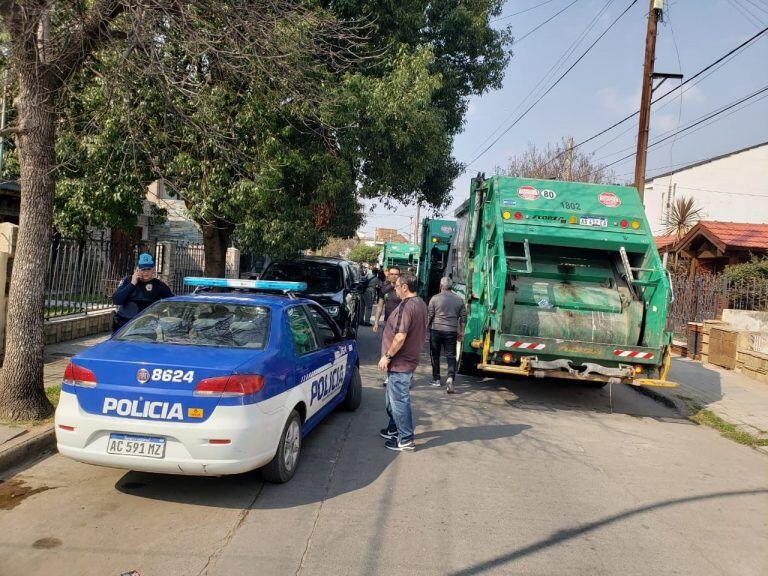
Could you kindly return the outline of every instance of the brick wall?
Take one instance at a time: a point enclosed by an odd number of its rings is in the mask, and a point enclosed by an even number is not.
[[[45,322],[44,332],[45,344],[48,345],[111,331],[112,309],[90,313],[86,316],[70,317],[55,319]]]

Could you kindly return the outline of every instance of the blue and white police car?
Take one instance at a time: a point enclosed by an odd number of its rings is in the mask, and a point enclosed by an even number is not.
[[[65,372],[55,423],[59,453],[85,463],[142,471],[194,475],[221,475],[239,473],[261,467],[263,476],[273,482],[287,482],[298,466],[303,437],[337,406],[352,411],[360,405],[362,392],[356,341],[344,338],[336,324],[318,303],[279,292],[306,290],[304,283],[186,277],[185,284],[199,287],[194,294],[161,300],[144,311],[106,341],[73,357]],[[231,289],[224,292],[204,291],[211,288]]]

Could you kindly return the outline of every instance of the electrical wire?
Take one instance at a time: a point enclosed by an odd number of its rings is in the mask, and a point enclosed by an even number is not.
[[[550,92],[573,70],[583,58],[585,58],[594,47],[637,2],[637,0],[633,0],[619,15],[593,42],[561,76],[540,96],[521,114],[506,128],[486,147],[467,164],[472,164],[481,157],[489,150],[507,133],[516,125]]]
[[[545,1],[533,6],[508,15],[497,18],[490,20],[491,23],[500,21],[505,20],[524,13],[528,12],[545,5],[550,3],[554,0],[545,0]]]
[[[685,127],[677,130],[672,134],[659,139],[648,145],[647,150],[648,150],[681,133],[686,132],[699,125],[718,116],[755,97],[768,91],[768,85],[761,89],[729,105],[709,114],[704,116]],[[589,173],[589,176],[599,171],[620,163],[636,155],[631,153],[608,164],[603,165]]]
[[[657,103],[673,92],[692,82],[699,77],[722,63],[729,58],[748,46],[757,39],[768,31],[768,26],[764,28],[728,52],[700,70],[689,78],[660,96],[652,100],[651,104]],[[614,129],[629,120],[639,115],[639,109],[620,120],[601,130],[595,134],[574,145],[570,150],[574,150]],[[554,156],[543,165],[546,166],[550,164],[566,154],[567,150],[563,150]],[[708,76],[707,74],[702,80]]]
[[[539,24],[521,37],[514,40],[514,45],[517,45],[525,39],[564,12],[580,0],[573,0],[573,1],[560,10],[550,17]]]
[[[560,56],[543,76],[539,80],[536,84],[508,115],[476,146],[471,153],[473,155],[495,136],[516,113],[524,107],[531,97],[535,95],[539,89],[551,81],[596,25],[603,14],[615,0],[608,0],[596,14],[586,27]]]

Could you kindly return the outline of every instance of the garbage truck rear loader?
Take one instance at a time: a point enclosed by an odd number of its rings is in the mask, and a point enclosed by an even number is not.
[[[600,385],[610,382],[657,386],[675,386],[667,381],[671,336],[665,329],[670,292],[670,280],[660,261],[642,206],[635,188],[495,176],[487,180],[481,174],[472,181],[469,201],[457,213],[457,230],[449,259],[457,291],[463,293],[468,307],[468,321],[461,348],[460,371],[498,373],[575,379]]]

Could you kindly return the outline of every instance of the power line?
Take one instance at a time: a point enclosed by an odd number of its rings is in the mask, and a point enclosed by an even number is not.
[[[582,42],[592,30],[598,22],[601,16],[615,0],[607,0],[603,7],[598,11],[590,22],[586,27],[560,56],[536,84],[507,116],[473,149],[472,154],[474,154],[488,142],[503,128],[504,124],[518,112],[540,88],[553,78]]]
[[[508,19],[521,14],[528,12],[545,5],[550,3],[554,0],[545,0],[545,1],[526,9],[521,10],[517,12],[504,16],[491,20],[490,19],[490,23]]]
[[[638,0],[633,0],[619,15],[578,58],[541,96],[536,100],[510,125],[481,152],[467,164],[470,165],[486,153],[491,148],[522,119],[550,92],[563,80],[594,47],[632,7]]]
[[[739,45],[700,70],[692,76],[678,85],[652,101],[652,105],[663,99],[670,94],[686,85],[739,51],[746,47],[768,31],[768,27],[765,27],[754,35]],[[572,148],[573,150],[599,137],[638,115],[639,109],[586,139],[576,144]],[[543,165],[548,165],[564,155],[566,151],[561,151]]]
[[[679,134],[687,131],[730,110],[739,105],[759,95],[768,91],[768,85],[761,89],[727,106],[705,116],[693,123],[676,131],[670,135],[655,141],[648,146],[649,149]],[[600,166],[599,170],[603,170],[609,167],[620,163],[634,156],[634,152],[606,165]],[[591,171],[590,175],[598,171],[598,169]]]
[[[551,21],[564,12],[580,0],[573,0],[572,2],[538,25],[525,34],[521,37],[515,40],[514,44],[516,45],[529,36]]]

